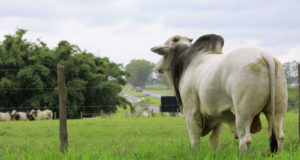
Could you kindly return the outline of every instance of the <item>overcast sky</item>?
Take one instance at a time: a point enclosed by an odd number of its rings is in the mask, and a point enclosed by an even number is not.
[[[26,39],[34,42],[38,38],[47,43],[50,48],[54,48],[60,40],[65,40],[101,57],[109,57],[111,61],[125,65],[133,59],[144,59],[155,62],[161,57],[149,51],[151,47],[161,44],[171,36],[176,34],[188,36],[195,40],[202,35],[211,33],[220,34],[225,38],[224,54],[241,47],[256,47],[264,49],[276,57],[282,62],[292,61],[295,60],[300,61],[300,0],[143,0],[57,0],[0,0],[0,42],[5,34],[14,34],[17,28],[27,29]]]

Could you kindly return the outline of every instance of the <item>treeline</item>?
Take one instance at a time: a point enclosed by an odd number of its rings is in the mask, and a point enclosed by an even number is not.
[[[20,29],[13,35],[5,35],[3,40],[0,44],[0,111],[6,111],[12,109],[26,110],[23,108],[44,109],[50,109],[57,113],[58,106],[57,73],[56,69],[58,65],[63,65],[65,69],[65,74],[68,114],[71,115],[79,115],[80,111],[89,112],[99,112],[110,113],[115,112],[118,106],[123,107],[132,106],[127,100],[119,95],[123,86],[127,83],[125,78],[130,74],[126,71],[122,70],[122,65],[111,62],[106,58],[95,57],[93,54],[86,51],[82,51],[79,47],[66,41],[62,41],[53,49],[49,48],[45,42],[38,40],[38,43],[30,42],[23,38],[26,30]]]
[[[296,61],[291,61],[293,62],[287,62],[283,64],[283,66],[285,70],[287,81],[288,85],[297,85],[298,83],[298,66]]]
[[[288,111],[295,111],[299,110],[299,98],[298,93],[299,95],[298,88],[298,66],[296,61],[291,61],[293,62],[288,62],[283,64],[283,66],[285,70],[287,82],[289,86],[288,89]]]

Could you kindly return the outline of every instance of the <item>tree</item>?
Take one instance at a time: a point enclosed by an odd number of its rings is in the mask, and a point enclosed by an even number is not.
[[[159,82],[160,80],[160,84],[167,86],[169,89],[169,85],[167,79],[164,74],[160,73],[159,75],[158,73],[158,77],[157,75]]]
[[[295,61],[291,61],[293,62],[288,62],[283,64],[283,66],[285,70],[287,81],[287,82],[289,85],[293,84],[297,84],[298,82],[298,69],[297,62]]]
[[[127,65],[126,66],[126,70],[130,73],[130,77],[128,77],[128,81],[135,87],[140,86],[140,87],[144,87],[149,77],[153,71],[154,64],[148,61],[144,60],[133,60]]]
[[[21,29],[16,31],[16,35],[6,35],[0,46],[0,109],[5,112],[11,108],[22,110],[23,107],[32,108],[37,108],[50,109],[57,112],[58,106],[58,93],[57,88],[56,69],[57,65],[64,65],[65,71],[65,76],[67,96],[68,115],[79,115],[81,111],[90,112],[98,112],[102,111],[106,113],[116,112],[117,106],[126,107],[131,105],[128,101],[119,95],[122,89],[122,85],[125,85],[127,82],[125,78],[129,73],[121,69],[122,65],[110,62],[108,58],[104,58],[96,57],[91,53],[85,51],[81,51],[79,47],[66,41],[61,41],[55,49],[49,49],[45,43],[39,40],[38,44],[28,41],[22,37],[26,32],[26,30]],[[101,106],[99,107],[81,107],[83,106]]]

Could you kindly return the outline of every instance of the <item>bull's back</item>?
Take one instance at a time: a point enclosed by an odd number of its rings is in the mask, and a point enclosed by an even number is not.
[[[199,79],[199,92],[200,98],[202,102],[203,107],[207,114],[214,114],[212,115],[220,114],[227,110],[235,110],[231,108],[235,105],[234,104],[235,100],[243,98],[243,96],[247,96],[251,99],[258,99],[259,103],[258,106],[262,105],[267,102],[267,98],[269,94],[269,79],[268,77],[269,73],[268,66],[266,62],[262,57],[261,50],[244,48],[246,49],[240,49],[230,53],[221,55],[213,55],[216,57],[210,58],[205,62],[206,66],[203,66],[206,70]]]

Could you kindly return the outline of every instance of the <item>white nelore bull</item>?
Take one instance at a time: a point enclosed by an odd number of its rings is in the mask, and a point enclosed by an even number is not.
[[[168,81],[185,117],[186,123],[190,138],[191,144],[197,149],[200,144],[200,137],[206,135],[212,130],[209,140],[211,148],[216,148],[218,144],[223,122],[229,124],[233,132],[236,133],[239,139],[239,148],[241,153],[248,153],[252,140],[250,134],[260,131],[261,125],[259,115],[262,111],[265,115],[268,122],[268,131],[270,139],[271,152],[276,152],[277,149],[281,150],[284,138],[284,134],[282,129],[284,116],[287,110],[287,86],[285,74],[282,66],[276,59],[263,51],[258,49],[248,48],[239,49],[227,54],[222,54],[222,48],[225,40],[220,36],[211,34],[200,37],[196,42],[192,44],[192,39],[181,36],[174,36],[167,40],[165,44],[151,48],[152,51],[163,56],[156,66],[157,70],[164,73]]]
[[[12,116],[10,112],[2,113],[0,111],[0,121],[11,121],[12,120]]]
[[[34,117],[36,120],[52,120],[53,114],[54,113],[50,110],[43,110],[45,111],[37,110],[31,110],[31,112],[30,112]]]

